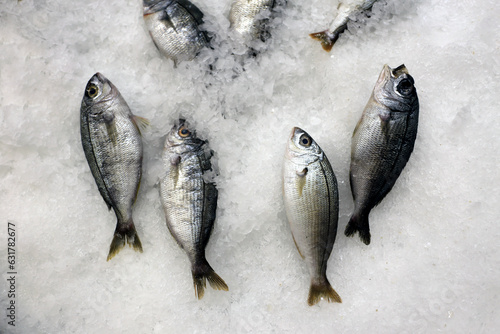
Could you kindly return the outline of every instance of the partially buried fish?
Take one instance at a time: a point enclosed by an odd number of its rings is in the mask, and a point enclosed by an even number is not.
[[[208,39],[206,33],[199,28],[203,23],[203,14],[197,7],[187,0],[143,0],[143,15],[145,22],[153,41],[161,53],[168,58],[173,60],[175,66],[182,61],[188,61],[194,59],[201,50],[208,45]]]
[[[191,263],[192,276],[196,295],[199,299],[203,297],[207,279],[213,289],[228,291],[228,287],[222,278],[218,276],[206,260],[205,249],[210,237],[216,216],[217,201],[218,193],[214,183],[207,180],[205,173],[211,171],[210,154],[204,150],[206,142],[196,137],[195,133],[188,126],[184,120],[179,120],[179,124],[175,125],[167,135],[163,155],[163,159],[166,170],[160,181],[160,197],[165,213],[168,228],[180,247],[185,251]]]
[[[311,278],[311,282],[308,299],[308,305],[314,305],[323,297],[329,301],[341,302],[341,298],[331,286],[326,276],[327,263],[331,253],[337,233],[338,217],[338,197],[337,182],[331,166],[325,154],[312,137],[303,130],[297,127],[292,130],[285,154],[283,170],[283,189],[285,209],[295,244],[300,254],[307,264]]]
[[[372,94],[354,131],[352,139],[350,175],[350,183],[355,206],[354,212],[345,230],[345,236],[351,236],[358,231],[362,241],[366,244],[370,244],[371,237],[368,218],[371,210],[389,193],[407,162],[413,150],[416,137],[418,124],[419,104],[416,90],[414,86],[414,80],[403,64],[393,70],[385,64],[379,77]]]
[[[107,259],[108,261],[119,252],[126,242],[136,250],[142,252],[142,245],[136,231],[132,216],[132,208],[138,192],[142,171],[143,146],[140,131],[138,125],[147,125],[147,120],[133,115],[124,99],[116,87],[100,73],[96,73],[87,84],[81,105],[81,121],[80,126],[83,149],[98,188],[109,209],[113,209],[117,218],[117,224]]]
[[[269,11],[275,6],[276,0],[237,0],[233,2],[230,12],[229,18],[232,29],[237,32],[245,40],[249,41],[257,39],[265,40],[268,36],[268,33],[266,25],[267,20],[264,18],[265,10]]]
[[[342,33],[347,29],[348,22],[361,13],[371,10],[372,6],[378,0],[356,0],[353,2],[346,3],[344,2],[339,4],[337,16],[336,16],[329,29],[320,32],[309,34],[312,38],[320,41],[324,50],[328,52],[331,50],[334,44]]]

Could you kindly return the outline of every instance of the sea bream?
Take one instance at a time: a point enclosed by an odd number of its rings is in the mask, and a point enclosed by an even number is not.
[[[186,253],[190,261],[195,292],[199,300],[203,297],[207,279],[213,289],[228,291],[228,287],[222,278],[218,276],[207,261],[205,255],[205,248],[209,240],[216,216],[217,201],[218,193],[214,183],[210,181],[207,175],[211,170],[210,158],[212,153],[206,150],[206,142],[196,137],[195,133],[184,120],[180,120],[167,135],[163,153],[165,172],[160,178],[160,196],[165,215],[168,228],[177,243]]]
[[[350,181],[352,193],[355,205],[354,211],[345,230],[345,236],[351,236],[358,231],[362,241],[366,244],[370,244],[371,237],[368,218],[371,210],[389,193],[406,164],[413,150],[417,134],[419,107],[419,103],[413,77],[408,72],[407,68],[403,65],[393,69],[385,65],[374,88],[373,92],[353,133],[351,152]]]
[[[296,127],[292,132],[287,144],[283,168],[283,191],[285,210],[295,244],[301,257],[305,260],[309,270],[311,281],[308,299],[308,305],[314,305],[324,298],[330,301],[341,302],[341,298],[331,286],[326,276],[327,265],[336,237],[338,222],[338,196],[337,181],[331,166],[324,152],[308,133],[301,129]]]
[[[352,0],[354,1],[343,2],[339,4],[336,16],[328,30],[310,34],[312,38],[320,41],[324,50],[328,52],[331,50],[334,44],[342,33],[347,29],[348,22],[363,12],[369,11],[377,0]]]
[[[266,24],[266,11],[270,11],[275,6],[276,0],[235,0],[232,5],[229,16],[229,20],[232,28],[235,31],[245,40],[249,41],[257,39],[265,40],[268,34]],[[268,19],[269,14],[267,16]]]
[[[132,218],[132,207],[136,199],[142,174],[143,147],[139,125],[147,125],[147,120],[133,115],[124,99],[116,87],[100,73],[96,73],[87,83],[81,105],[81,120],[80,124],[82,145],[93,176],[100,192],[109,209],[113,209],[117,218],[117,224],[107,259],[109,260],[120,251],[126,242],[136,250],[142,252],[142,246]]]
[[[173,60],[175,66],[182,61],[188,61],[194,59],[201,50],[208,45],[208,39],[206,33],[199,28],[203,23],[203,13],[193,4],[187,0],[143,0],[143,17],[152,39],[159,50],[164,56]]]

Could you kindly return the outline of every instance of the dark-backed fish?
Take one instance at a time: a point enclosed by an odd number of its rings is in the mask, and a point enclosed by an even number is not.
[[[203,14],[197,7],[187,0],[143,0],[143,16],[147,27],[153,41],[161,53],[168,58],[173,59],[175,67],[179,62],[193,60],[201,49],[208,46],[208,39],[206,33],[199,28],[203,23]]]
[[[191,263],[192,276],[196,295],[199,299],[203,297],[207,279],[213,289],[228,291],[228,287],[222,278],[218,276],[206,260],[205,249],[210,237],[216,216],[217,201],[218,193],[214,183],[209,181],[204,173],[211,171],[211,165],[210,161],[211,153],[205,150],[206,142],[196,137],[195,133],[188,126],[183,119],[173,127],[167,136],[164,148],[163,159],[166,171],[160,179],[160,196],[166,218],[168,228],[177,243],[186,253]]]
[[[362,241],[368,245],[371,238],[368,216],[372,208],[379,204],[392,188],[412,153],[417,133],[419,108],[419,104],[414,80],[404,65],[393,69],[385,65],[379,77],[372,94],[354,131],[352,139],[350,175],[350,183],[355,206],[354,212],[345,230],[345,236],[351,236],[358,231]]]
[[[146,120],[133,115],[124,99],[116,87],[100,73],[96,73],[87,84],[81,105],[81,121],[80,125],[82,144],[89,165],[99,190],[109,209],[113,209],[117,218],[117,223],[107,260],[109,260],[121,250],[126,242],[136,250],[142,252],[142,246],[136,231],[132,216],[132,207],[136,199],[142,174],[143,145],[138,124],[147,124]]]

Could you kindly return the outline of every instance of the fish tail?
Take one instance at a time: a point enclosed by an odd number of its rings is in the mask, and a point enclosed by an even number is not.
[[[329,302],[334,302],[343,303],[340,297],[330,284],[325,275],[319,280],[313,280],[310,287],[308,299],[308,303],[310,306],[314,305],[319,302],[323,297]]]
[[[136,231],[135,226],[131,218],[127,223],[118,222],[115,231],[113,239],[111,243],[107,261],[111,259],[124,247],[126,242],[133,247],[135,251],[143,252],[142,245],[138,235]]]
[[[330,32],[329,30],[309,34],[310,37],[316,40],[320,41],[322,46],[325,51],[330,52],[333,46],[339,37],[339,34]]]
[[[195,292],[195,294],[199,300],[204,296],[204,292],[206,285],[206,279],[212,288],[217,290],[221,290],[228,291],[228,287],[224,280],[218,275],[215,272],[209,264],[206,259],[204,259],[193,265],[192,270],[193,281]]]
[[[357,232],[359,232],[360,239],[367,245],[369,245],[371,240],[371,236],[369,226],[368,215],[359,214],[355,213],[351,217],[349,222],[346,227],[345,232],[344,232],[346,236],[351,237]]]

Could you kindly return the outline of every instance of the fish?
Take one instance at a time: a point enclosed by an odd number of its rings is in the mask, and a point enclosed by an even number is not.
[[[126,241],[135,250],[139,252],[143,251],[141,242],[137,233],[132,216],[132,207],[136,200],[142,173],[143,148],[140,127],[144,128],[149,123],[146,119],[133,115],[128,105],[116,87],[102,74],[96,73],[87,83],[81,105],[80,114],[80,125],[82,146],[92,174],[102,197],[107,205],[109,210],[113,209],[117,218],[117,223],[107,259],[108,261],[116,255],[124,246]]]
[[[212,232],[216,215],[218,192],[214,183],[209,180],[205,175],[212,170],[210,159],[213,152],[207,152],[207,142],[196,137],[195,131],[191,129],[185,120],[181,119],[172,128],[167,135],[162,157],[166,171],[160,177],[159,189],[161,201],[165,214],[168,229],[178,244],[186,253],[191,263],[191,267],[195,296],[199,299],[203,298],[207,280],[213,289],[228,291],[228,287],[224,280],[214,271],[206,259],[205,248]]]
[[[408,161],[413,150],[417,134],[419,109],[419,102],[413,79],[404,64],[393,69],[385,64],[376,83],[371,96],[353,133],[351,148],[350,184],[355,206],[354,211],[345,229],[345,236],[352,236],[358,231],[361,239],[366,245],[370,244],[371,237],[368,218],[371,210],[382,201],[385,196],[389,193]]]
[[[310,37],[321,42],[323,49],[328,52],[330,51],[337,40],[340,36],[347,28],[348,22],[360,14],[371,10],[374,4],[378,0],[357,0],[352,3],[340,3],[338,7],[338,12],[329,29],[323,31],[310,34]]]
[[[284,158],[282,182],[283,186],[283,195],[286,214],[296,247],[300,255],[306,262],[311,277],[311,281],[308,298],[308,304],[312,306],[324,298],[330,302],[342,302],[340,297],[330,284],[326,276],[327,265],[337,234],[339,208],[337,183],[335,175],[325,153],[309,134],[296,126],[292,131],[289,139]]]
[[[235,31],[245,40],[249,41],[259,39],[265,41],[269,36],[266,26],[265,11],[268,10],[268,11],[272,10],[276,2],[275,0],[235,0],[232,4],[229,15],[230,27]]]
[[[143,0],[143,17],[150,35],[154,43],[160,52],[166,57],[173,60],[175,68],[181,61],[191,61],[198,55],[201,50],[209,45],[209,41],[206,32],[199,27],[203,24],[203,12],[188,0]]]

